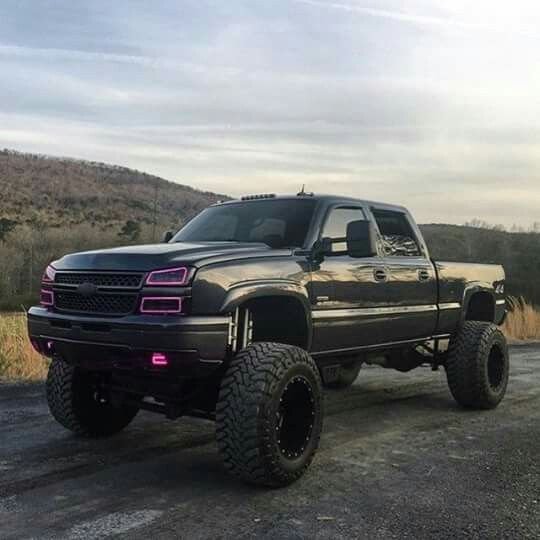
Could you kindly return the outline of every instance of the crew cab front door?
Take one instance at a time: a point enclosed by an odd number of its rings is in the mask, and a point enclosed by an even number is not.
[[[333,244],[332,254],[326,255],[320,263],[312,268],[311,283],[311,293],[313,328],[313,339],[312,350],[316,352],[343,351],[378,344],[382,338],[382,329],[379,308],[386,305],[384,290],[384,283],[387,274],[384,260],[379,256],[364,258],[353,258],[348,255],[345,243]],[[345,237],[348,223],[355,221],[368,219],[367,213],[362,207],[353,205],[337,205],[329,209],[322,227],[321,238],[328,237],[333,239]]]

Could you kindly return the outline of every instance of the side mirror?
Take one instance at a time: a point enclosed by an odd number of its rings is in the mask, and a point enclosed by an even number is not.
[[[315,261],[322,261],[326,255],[332,254],[332,241],[329,237],[325,237],[316,241],[313,246],[311,254],[311,258]]]
[[[372,257],[377,255],[377,238],[374,226],[372,222],[365,220],[359,220],[348,223],[346,240],[348,253],[350,257],[359,258],[363,258]]]
[[[167,243],[173,238],[174,234],[172,231],[167,231],[163,234],[162,239],[162,243]]]

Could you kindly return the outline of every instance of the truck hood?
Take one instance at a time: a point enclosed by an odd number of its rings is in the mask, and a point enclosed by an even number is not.
[[[71,254],[65,256],[53,263],[54,267],[59,270],[100,270],[147,271],[187,264],[186,265],[198,267],[211,262],[219,262],[243,258],[272,256],[290,254],[290,250],[274,250],[265,244],[259,243],[217,242],[199,243],[173,243],[130,246]]]

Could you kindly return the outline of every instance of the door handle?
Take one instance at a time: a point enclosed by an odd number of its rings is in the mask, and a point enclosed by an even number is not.
[[[373,273],[374,277],[374,279],[378,282],[385,282],[387,279],[387,274],[385,270],[381,269],[375,269]]]
[[[430,280],[431,276],[429,271],[427,270],[422,269],[418,271],[418,277],[419,281],[426,281]]]

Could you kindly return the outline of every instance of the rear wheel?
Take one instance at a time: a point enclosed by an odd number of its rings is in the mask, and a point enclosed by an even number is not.
[[[233,474],[250,483],[275,487],[288,485],[302,476],[312,461],[319,444],[323,417],[322,384],[318,370],[308,353],[297,347],[274,343],[255,343],[240,352],[232,361],[222,382],[216,412],[216,433],[218,446],[226,467]]]
[[[47,399],[50,411],[55,419],[67,429],[77,434],[92,437],[103,437],[112,435],[120,431],[130,423],[138,412],[137,407],[114,407],[110,404],[107,392],[103,385],[103,380],[98,375],[68,364],[60,359],[54,358],[49,369],[46,386]]]
[[[495,408],[502,400],[506,392],[509,374],[509,362],[508,349],[505,337],[497,326],[491,323],[475,321],[466,321],[451,340],[446,365],[447,377],[450,390],[456,401],[464,407],[483,409]]]

